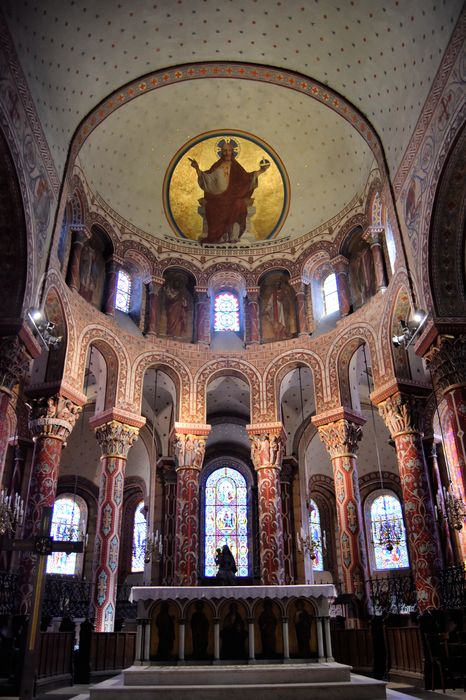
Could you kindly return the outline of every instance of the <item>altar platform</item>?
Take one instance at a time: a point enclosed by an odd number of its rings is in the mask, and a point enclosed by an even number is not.
[[[133,587],[130,599],[138,604],[137,658],[134,665],[121,674],[90,689],[90,700],[152,700],[157,697],[166,700],[214,700],[225,697],[232,700],[386,700],[385,682],[352,674],[349,666],[334,662],[332,655],[329,610],[329,601],[337,595],[332,584],[318,585],[257,586]]]

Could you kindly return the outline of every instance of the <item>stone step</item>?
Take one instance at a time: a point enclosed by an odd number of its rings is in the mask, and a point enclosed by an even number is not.
[[[132,686],[124,685],[122,676],[108,680],[90,688],[90,700],[151,700],[159,698],[161,700],[219,700],[224,697],[230,700],[310,700],[380,700],[386,700],[385,683],[373,679],[352,674],[350,681],[319,683],[306,682],[302,683],[246,683],[237,686],[235,672],[238,667],[233,667],[232,677],[228,679],[229,683],[210,685],[204,677],[202,685],[179,685],[175,683],[162,685],[144,685]]]
[[[123,672],[124,685],[138,686],[157,685],[226,685],[230,682],[225,678],[232,678],[235,685],[251,684],[265,684],[349,682],[351,667],[336,663],[294,663],[292,664],[218,665],[184,666],[133,666]]]

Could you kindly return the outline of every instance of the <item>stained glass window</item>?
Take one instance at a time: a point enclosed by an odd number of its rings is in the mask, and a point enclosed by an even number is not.
[[[325,316],[332,314],[339,309],[339,304],[337,286],[336,275],[333,273],[328,275],[323,282],[322,289],[324,313],[322,314]]]
[[[123,269],[118,272],[117,284],[117,288],[115,306],[119,310],[128,313],[129,309],[131,293],[131,279],[129,275]]]
[[[141,501],[138,505],[135,512],[133,535],[132,562],[131,571],[134,573],[144,571],[144,564],[145,548],[147,528],[146,525],[146,520],[144,512],[144,501]]]
[[[205,489],[205,576],[215,576],[217,571],[215,563],[215,550],[227,544],[232,552],[236,562],[239,576],[248,576],[248,534],[247,489],[245,478],[235,469],[228,467],[223,467],[214,471],[207,479]]]
[[[400,501],[395,495],[383,494],[374,499],[370,508],[370,521],[373,549],[376,569],[382,570],[404,568],[409,567],[409,562],[404,524]],[[390,541],[387,546],[384,535],[387,530],[390,534]]]
[[[229,292],[222,292],[216,295],[214,303],[214,331],[240,331],[239,306],[239,302],[237,297],[233,294]]]
[[[320,515],[319,510],[315,502],[311,499],[310,503],[310,507],[309,528],[311,537],[314,542],[318,542],[317,546],[314,550],[316,557],[311,564],[314,571],[324,571],[323,561],[322,532],[320,522]]]
[[[82,510],[73,496],[58,497],[54,505],[52,518],[51,531],[51,535],[54,540],[77,541],[82,538],[81,534],[84,529],[83,515]],[[46,572],[51,574],[74,575],[77,573],[77,554],[73,553],[67,554],[63,552],[55,552],[47,557],[47,563]]]

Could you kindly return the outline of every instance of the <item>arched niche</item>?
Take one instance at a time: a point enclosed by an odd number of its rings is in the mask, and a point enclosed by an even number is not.
[[[113,245],[109,236],[100,226],[94,225],[91,229],[91,233],[89,238],[84,245],[81,254],[79,276],[79,293],[82,297],[96,308],[100,310],[102,308],[106,283],[106,266],[107,262],[113,253]]]
[[[213,456],[223,455],[227,452],[230,454],[248,459],[250,454],[250,442],[246,430],[246,426],[251,420],[250,406],[251,402],[251,391],[248,379],[241,372],[225,369],[210,376],[206,389],[206,421],[212,426],[206,444],[206,459]]]
[[[180,268],[169,268],[163,272],[164,282],[159,294],[159,310],[158,335],[167,337],[186,342],[192,342],[194,329],[194,292],[195,280],[191,274]]]
[[[150,431],[149,440],[151,444],[148,447],[151,460],[156,460],[159,455],[169,455],[169,445],[170,433],[177,416],[177,401],[178,389],[173,374],[168,371],[166,367],[155,366],[147,369],[144,376],[142,396],[141,415],[145,416],[147,421],[147,427]]]
[[[376,292],[376,283],[373,259],[369,243],[363,239],[363,232],[360,227],[357,227],[346,240],[341,253],[349,260],[348,277],[352,308],[354,311],[364,305]]]
[[[299,451],[299,444],[307,425],[315,411],[314,377],[311,367],[299,362],[293,362],[284,367],[277,378],[278,388],[279,419],[283,424],[287,436],[286,449],[287,455],[297,455]]]
[[[22,197],[15,169],[7,143],[0,130],[0,275],[2,290],[2,309],[0,313],[0,324],[10,324],[20,321],[26,289],[28,271],[28,265],[33,268],[32,252],[28,250],[26,225]]]
[[[44,314],[48,322],[54,324],[53,335],[61,338],[61,342],[56,345],[49,347],[47,355],[47,364],[43,381],[48,382],[57,382],[62,380],[67,344],[67,324],[65,314],[58,291],[55,287],[51,287],[48,291],[44,305]]]
[[[116,401],[118,377],[118,359],[114,351],[109,344],[101,340],[95,340],[89,346],[87,357],[87,364],[84,379],[83,390],[86,394],[89,402],[95,403],[95,413],[98,414],[112,408],[116,405]]]
[[[265,342],[284,340],[296,336],[298,332],[296,297],[295,293],[289,282],[289,272],[282,270],[274,270],[264,275],[259,282],[260,291],[259,296],[259,308],[261,340]]]

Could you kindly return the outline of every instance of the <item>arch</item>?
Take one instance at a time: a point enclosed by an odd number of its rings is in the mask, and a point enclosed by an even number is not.
[[[305,366],[311,369],[313,377],[316,405],[323,404],[327,400],[324,394],[325,389],[323,384],[324,366],[320,357],[311,351],[307,350],[298,350],[285,353],[276,358],[269,364],[264,373],[264,385],[266,400],[266,407],[265,411],[267,420],[279,420],[279,404],[278,400],[281,380],[287,372],[300,366]]]
[[[177,394],[177,402],[176,411],[177,417],[182,416],[185,421],[191,414],[190,405],[192,390],[192,376],[186,365],[172,355],[165,353],[154,352],[152,351],[140,356],[133,362],[133,366],[130,383],[130,397],[132,405],[140,410],[142,403],[142,396],[144,376],[146,370],[152,367],[163,370],[174,382]]]
[[[328,390],[332,399],[332,405],[351,406],[351,396],[349,382],[349,363],[354,353],[361,344],[367,343],[371,357],[374,385],[381,384],[385,369],[383,358],[379,352],[379,345],[376,334],[370,324],[361,322],[342,331],[331,344],[327,358],[325,369],[325,378]]]
[[[91,344],[95,345],[104,357],[107,364],[107,384],[105,404],[108,409],[117,406],[129,410],[133,409],[128,400],[128,380],[130,364],[129,356],[119,338],[113,332],[96,325],[85,327],[78,340],[78,350],[74,359],[74,375],[82,388],[83,386],[89,348]],[[114,396],[112,407],[110,404]]]
[[[250,418],[253,423],[262,412],[263,400],[261,389],[261,377],[258,371],[250,364],[242,360],[230,358],[226,358],[212,361],[200,368],[194,378],[194,382],[192,414],[196,416],[198,420],[205,420],[206,414],[206,402],[207,386],[214,378],[224,375],[231,375],[239,377],[248,383],[250,390]]]
[[[431,296],[434,310],[437,317],[459,317],[464,318],[466,305],[466,253],[465,249],[466,233],[466,189],[464,185],[464,165],[466,158],[466,127],[463,128],[449,154],[438,183],[431,220],[427,265],[429,273],[425,275],[425,285],[430,284],[430,294],[425,290],[427,299]]]

